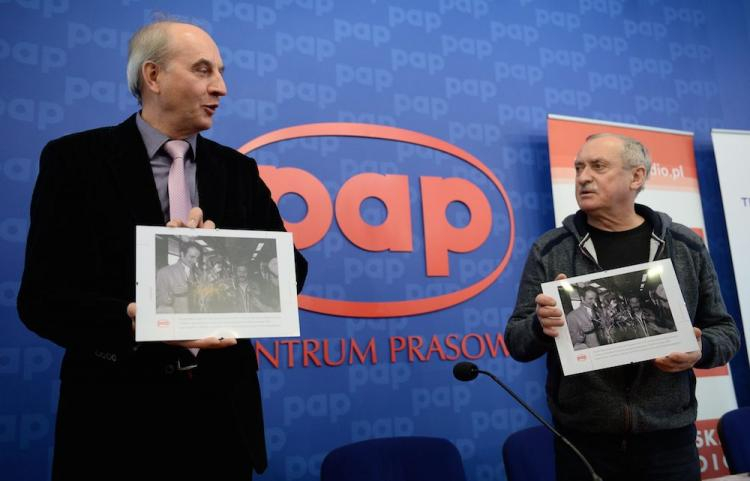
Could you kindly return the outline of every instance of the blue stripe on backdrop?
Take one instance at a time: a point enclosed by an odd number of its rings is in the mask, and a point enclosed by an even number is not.
[[[378,358],[319,368],[296,349],[291,363],[282,355],[277,369],[264,357],[260,359],[270,455],[269,479],[316,480],[323,455],[334,447],[356,440],[391,434],[435,435],[450,438],[460,449],[470,481],[505,480],[500,454],[501,443],[512,431],[535,423],[490,383],[458,384],[451,378],[451,361],[439,359],[438,345],[450,357],[450,343],[464,341],[463,354],[482,354],[477,363],[501,376],[537,409],[545,410],[543,362],[520,365],[499,353],[493,358],[486,342],[504,329],[528,247],[535,237],[553,225],[546,137],[546,114],[556,113],[694,131],[706,226],[725,298],[732,314],[739,315],[709,128],[750,129],[748,2],[583,0],[562,3],[549,0],[486,0],[384,1],[284,0],[247,2],[228,0],[169,2],[158,1],[10,0],[0,3],[0,64],[5,68],[0,97],[0,127],[9,140],[0,145],[0,241],[4,258],[0,270],[0,312],[3,318],[0,351],[0,472],[8,479],[44,479],[49,473],[61,351],[26,331],[17,318],[14,306],[22,265],[29,202],[41,148],[48,140],[73,131],[118,123],[138,107],[127,91],[124,70],[127,41],[131,32],[160,12],[197,23],[213,34],[224,56],[229,93],[208,136],[236,148],[264,133],[293,125],[327,121],[377,123],[421,132],[464,149],[487,165],[507,191],[516,221],[512,258],[496,283],[468,301],[428,315],[367,320],[301,312],[303,338],[357,343],[361,348],[373,341]],[[260,164],[300,167],[321,180],[331,200],[347,181],[366,171],[407,176],[411,194],[413,253],[368,253],[344,239],[335,221],[323,239],[304,251],[312,264],[306,294],[354,300],[412,299],[451,291],[482,279],[498,263],[511,231],[502,201],[485,177],[462,161],[433,150],[375,140],[321,138],[271,145],[256,152]],[[450,255],[449,277],[427,278],[420,177],[458,177],[478,186],[494,209],[489,239],[477,251]],[[750,405],[750,383],[746,357],[732,364],[740,405]],[[420,353],[426,357],[430,340],[437,342],[428,360],[409,359],[406,348],[389,357],[389,347],[409,338],[426,342]],[[282,212],[291,219],[304,217],[304,204],[293,198],[282,201]],[[362,217],[375,224],[385,218],[382,204],[364,203]],[[452,204],[447,215],[454,226],[467,222],[466,209]],[[272,352],[273,339],[262,342]]]

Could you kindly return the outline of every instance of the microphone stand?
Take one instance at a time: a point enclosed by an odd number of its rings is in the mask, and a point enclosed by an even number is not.
[[[595,472],[594,469],[578,449],[545,420],[533,409],[498,378],[490,372],[479,369],[476,371],[488,376],[499,385],[530,413],[553,433],[579,457],[591,474],[592,481],[603,481]]]

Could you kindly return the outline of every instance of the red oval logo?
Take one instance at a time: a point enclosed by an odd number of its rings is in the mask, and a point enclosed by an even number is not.
[[[440,310],[459,304],[477,295],[490,286],[506,268],[512,254],[515,235],[515,223],[511,202],[503,186],[491,170],[476,157],[464,150],[443,140],[422,133],[394,127],[372,124],[333,122],[298,125],[281,129],[264,134],[246,143],[237,150],[244,154],[273,143],[300,138],[329,136],[358,137],[404,142],[440,151],[453,156],[471,165],[487,177],[497,189],[505,203],[509,218],[509,240],[503,256],[498,265],[488,275],[471,285],[451,293],[425,298],[400,301],[381,301],[375,302],[336,300],[317,297],[302,294],[298,296],[299,308],[323,314],[348,317],[367,318],[399,317],[423,314]]]

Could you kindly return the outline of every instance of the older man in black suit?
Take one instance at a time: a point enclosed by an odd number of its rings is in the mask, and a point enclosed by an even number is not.
[[[119,125],[69,135],[49,143],[42,152],[38,177],[33,196],[25,268],[18,299],[19,316],[29,328],[66,349],[62,366],[53,473],[53,479],[247,479],[267,466],[255,352],[248,340],[211,338],[173,343],[134,343],[135,312],[135,225],[160,225],[234,229],[283,230],[283,222],[253,159],[198,135],[212,125],[213,116],[226,92],[221,55],[212,38],[198,27],[178,22],[158,22],[142,28],[131,39],[128,63],[128,81],[143,109]],[[174,163],[166,141],[183,142],[180,178],[184,196],[175,201],[171,173]],[[295,251],[298,287],[302,286],[308,268],[303,257]],[[176,203],[185,202],[187,215],[175,218]]]

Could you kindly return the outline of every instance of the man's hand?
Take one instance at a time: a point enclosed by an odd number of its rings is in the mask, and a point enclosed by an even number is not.
[[[134,302],[130,302],[126,308],[127,314],[131,319],[131,321],[133,333],[135,333],[136,325],[136,303]]]
[[[190,210],[188,220],[186,223],[181,220],[171,220],[167,223],[167,227],[181,227],[196,228],[215,229],[216,227],[214,222],[210,220],[205,220],[204,222],[202,209],[195,207]]]
[[[555,300],[550,296],[540,293],[535,297],[536,307],[536,314],[545,334],[551,337],[557,337],[559,334],[558,330],[564,323],[561,309],[557,308]],[[566,278],[566,274],[558,274],[555,280],[561,280]]]
[[[684,371],[690,369],[700,360],[702,355],[701,348],[701,329],[694,327],[694,331],[698,345],[698,350],[685,353],[671,353],[664,357],[657,358],[653,361],[656,367],[665,372],[670,372],[674,373]]]
[[[209,349],[216,349],[230,347],[237,344],[237,340],[234,338],[224,338],[208,337],[204,339],[180,341],[167,341],[166,344],[188,348]],[[136,324],[136,316],[137,308],[136,303],[132,302],[127,305],[127,314],[131,319],[133,332],[135,332]]]
[[[210,349],[219,349],[233,346],[237,344],[237,340],[234,338],[224,338],[209,337],[196,340],[172,341],[166,341],[167,344],[187,348]]]

